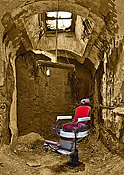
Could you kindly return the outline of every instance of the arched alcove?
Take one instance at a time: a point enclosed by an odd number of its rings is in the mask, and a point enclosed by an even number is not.
[[[1,20],[4,28],[3,37],[3,46],[4,54],[6,62],[6,68],[9,63],[11,66],[13,71],[12,80],[14,85],[13,87],[11,96],[12,100],[9,105],[10,105],[10,114],[9,112],[10,126],[12,135],[11,144],[13,141],[15,132],[17,137],[18,133],[17,122],[17,106],[16,102],[17,94],[16,82],[15,61],[18,55],[23,54],[27,51],[34,49],[31,41],[28,33],[25,26],[25,22],[29,17],[43,12],[52,11],[58,11],[56,10],[64,11],[73,12],[77,15],[81,16],[94,22],[94,28],[90,39],[85,50],[83,57],[80,57],[83,55],[79,55],[76,58],[76,51],[73,56],[77,61],[71,60],[69,61],[77,65],[81,64],[81,68],[79,65],[77,72],[80,76],[78,81],[80,82],[80,94],[84,93],[84,97],[87,93],[90,97],[93,95],[89,93],[93,86],[89,86],[94,77],[94,74],[100,63],[104,58],[104,53],[108,48],[108,44],[111,37],[109,38],[111,34],[107,31],[110,26],[109,21],[109,9],[108,4],[111,3],[111,0],[107,0],[107,2],[105,5],[106,9],[105,11],[101,8],[104,2],[95,0],[93,4],[91,1],[87,3],[84,0],[80,1],[75,1],[71,2],[70,0],[64,1],[59,0],[58,9],[57,8],[56,1],[38,1],[28,2],[23,5],[19,6],[19,8],[14,9],[10,12],[4,14],[2,20]],[[88,77],[83,79],[83,75],[79,73],[84,71],[84,76]],[[99,103],[96,99],[96,109]],[[77,63],[81,59],[83,64]],[[86,83],[86,86],[83,85],[85,81],[90,83]],[[73,52],[73,50],[68,50],[68,52]],[[29,78],[32,79],[32,74]],[[39,47],[36,49],[40,49],[40,45]],[[65,49],[64,47],[59,49]],[[92,64],[88,64],[89,61]],[[106,41],[108,42],[106,45]],[[85,87],[88,86],[88,88]],[[15,139],[16,141],[16,136]]]
[[[87,64],[82,64],[75,60],[70,58],[67,62],[67,58],[59,57],[57,62],[69,64],[67,63],[75,65],[75,70],[47,67],[50,71],[50,75],[51,76],[47,77],[46,72],[46,68],[40,67],[35,67],[36,61],[39,60],[44,60],[48,61],[50,59],[43,55],[37,55],[31,51],[29,51],[23,54],[22,54],[16,58],[16,76],[17,82],[16,80],[17,96],[17,119],[18,129],[19,135],[23,135],[32,132],[37,132],[42,135],[46,138],[53,137],[52,126],[54,125],[57,115],[74,115],[74,111],[78,103],[81,99],[85,97],[90,97],[92,100],[93,94],[93,89],[94,84],[93,77],[93,72],[88,70]],[[92,63],[89,62],[88,65],[92,67]]]

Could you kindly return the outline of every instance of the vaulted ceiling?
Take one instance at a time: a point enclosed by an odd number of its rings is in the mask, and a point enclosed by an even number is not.
[[[3,1],[0,5],[1,5],[0,9],[1,19],[1,35],[6,48],[10,48],[15,50],[16,55],[21,54],[20,53],[28,50],[37,49],[46,50],[40,46],[44,45],[44,40],[49,40],[49,42],[46,42],[51,44],[51,47],[55,48],[53,45],[54,41],[50,43],[50,38],[41,39],[40,44],[38,40],[36,40],[36,36],[40,37],[39,36],[39,32],[40,32],[39,27],[37,20],[35,20],[35,24],[36,28],[34,26],[32,19],[36,18],[37,14],[42,14],[46,12],[53,11],[63,11],[70,12],[74,14],[90,21],[94,23],[94,27],[90,37],[87,43],[84,48],[83,46],[84,45],[77,40],[77,44],[73,36],[66,33],[66,44],[59,49],[61,52],[58,53],[61,55],[63,49],[64,50],[67,48],[66,56],[75,55],[78,61],[83,63],[84,59],[88,58],[93,63],[95,68],[97,68],[100,62],[103,57],[103,53],[105,49],[107,49],[108,45],[110,41],[114,36],[117,31],[118,27],[116,17],[117,19],[117,13],[115,4],[115,0],[93,0],[95,1],[89,0],[58,0],[60,1],[54,0],[29,0],[26,2],[23,0],[18,1],[18,0],[10,1]],[[30,34],[30,33],[32,33],[32,39]],[[53,52],[54,48],[50,50]],[[36,31],[39,31],[37,35]],[[37,42],[37,47],[35,46]],[[72,43],[74,43],[72,48]]]

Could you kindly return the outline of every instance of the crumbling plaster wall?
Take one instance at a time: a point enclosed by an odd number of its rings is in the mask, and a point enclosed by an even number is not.
[[[5,105],[5,109],[1,111],[1,117],[2,115],[4,116],[5,115],[7,117],[2,117],[3,119],[1,125],[1,131],[2,129],[1,135],[2,139],[2,143],[5,143],[6,141],[6,131],[8,134],[9,128],[12,136],[11,139],[10,147],[14,146],[14,140],[17,140],[18,133],[17,124],[17,118],[16,113],[17,115],[16,108],[16,76],[15,61],[17,54],[17,53],[22,46],[24,45],[25,47],[26,48],[21,50],[23,50],[31,48],[28,43],[29,41],[27,35],[25,35],[25,31],[22,32],[21,30],[22,28],[21,27],[22,23],[19,24],[20,28],[19,30],[17,26],[18,24],[17,22],[16,25],[12,18],[10,13],[5,13],[7,14],[4,14],[2,19],[1,20],[3,27],[3,31],[1,51],[3,66],[3,70],[2,74],[3,76],[3,80],[1,88],[1,109],[3,105]],[[26,36],[26,40],[25,41],[24,36]],[[5,133],[4,131],[5,129]]]
[[[99,110],[100,112],[101,110],[101,114],[99,117],[100,135],[103,142],[112,152],[117,153],[119,153],[123,158],[124,152],[124,66],[123,68],[124,62],[124,28],[123,24],[122,19],[124,20],[124,13],[123,15],[124,3],[120,0],[115,2],[117,3],[116,9],[117,7],[118,16],[117,16],[119,28],[118,32],[115,37],[113,42],[112,42],[110,51],[105,53],[104,52],[103,70],[103,74],[101,84],[101,106]]]
[[[56,50],[56,36],[55,32],[54,34],[51,33],[45,34],[39,39],[40,30],[39,27],[38,20],[38,16],[36,13],[36,15],[26,18],[25,23],[25,27],[27,31],[29,37],[31,41],[32,45],[34,49],[38,49],[46,51],[51,51]],[[63,33],[58,33],[57,39],[58,37],[57,48],[59,50],[67,50],[76,54],[82,57],[82,53],[83,45],[84,44],[80,45],[75,36],[74,32],[61,32]]]
[[[83,37],[84,33],[83,35],[84,28],[82,20],[83,17],[82,17],[78,15],[77,14],[77,18],[75,24],[75,34],[78,44],[79,42],[79,47],[81,51],[80,50],[81,54],[80,54],[82,57],[86,48],[87,43],[88,41],[87,40],[85,41],[84,42]]]
[[[0,91],[1,95],[0,99],[1,101],[1,109],[0,114],[2,119],[1,123],[1,127],[4,131],[6,123],[7,119],[8,120],[6,128],[6,129],[8,133],[9,128],[8,123],[10,123],[11,132],[12,136],[11,143],[13,142],[13,132],[15,132],[17,137],[17,118],[16,113],[17,115],[16,108],[16,83],[15,64],[15,60],[17,55],[28,50],[32,49],[32,47],[31,43],[24,26],[24,19],[27,15],[28,16],[43,12],[45,10],[55,10],[55,7],[56,1],[41,1],[37,2],[33,1],[25,3],[26,2],[22,0],[20,1],[16,0],[12,1],[8,0],[9,1],[2,1],[0,4],[0,14],[1,18],[0,27],[0,38],[4,38],[3,39],[0,43],[0,49],[1,47],[0,53],[1,59],[0,64],[0,68],[1,72],[0,73],[1,77],[0,82],[1,87]],[[6,78],[7,74],[8,65],[10,65],[13,73],[12,74],[10,80],[14,85],[13,87],[9,86],[11,90],[11,101],[8,100],[7,88],[7,82]],[[67,11],[67,6],[69,6],[70,2],[65,1],[65,6],[62,0],[61,4],[63,4],[61,7]],[[1,132],[3,133],[2,138],[4,140],[6,134],[3,134],[6,132]],[[85,16],[90,11],[85,9]],[[77,4],[74,4],[70,6],[73,11],[73,7]],[[79,10],[82,11],[79,9],[75,8],[75,12]],[[10,122],[14,123],[12,124],[12,126]],[[3,141],[4,143],[7,141]],[[14,128],[11,127],[13,126]]]
[[[0,7],[0,15],[2,19],[5,12],[9,12],[11,18],[4,20],[5,24],[0,24],[0,33],[2,39],[4,35],[5,40],[4,45],[1,41],[1,57],[3,60],[1,63],[2,78],[1,89],[1,95],[5,86],[7,89],[6,83],[6,78],[5,80],[8,64],[11,63],[13,71],[12,77],[14,77],[14,85],[11,97],[14,97],[11,104],[7,105],[10,107],[10,105],[15,109],[12,113],[16,121],[16,96],[15,98],[16,90],[16,86],[15,81],[16,83],[15,68],[15,62],[16,54],[28,50],[32,49],[31,43],[24,26],[24,20],[25,18],[38,13],[42,13],[44,11],[48,11],[57,10],[56,1],[29,1],[26,2],[22,0],[18,1],[19,0],[11,1],[10,0],[1,2]],[[64,11],[69,11],[88,19],[94,22],[95,27],[92,33],[92,35],[84,53],[83,57],[88,58],[94,63],[96,70],[98,67],[100,62],[103,58],[103,51],[107,48],[105,43],[106,39],[105,35],[109,36],[111,34],[105,32],[106,30],[105,23],[108,27],[108,31],[113,31],[111,23],[108,22],[112,20],[109,15],[109,10],[110,8],[115,11],[115,6],[113,0],[103,0],[105,1],[98,0],[90,1],[92,0],[87,1],[83,0],[65,1],[61,0],[63,1],[59,1],[59,10]],[[10,22],[10,24],[12,20],[16,32],[12,32],[6,24]],[[98,102],[94,97],[94,109],[98,107],[99,104]],[[4,100],[7,101],[7,97],[2,95],[1,98],[1,104],[3,104]],[[4,117],[5,108],[1,114],[1,118],[5,118]],[[14,43],[15,38],[17,38],[17,44]],[[108,36],[108,40],[112,39]],[[8,44],[6,46],[6,40]],[[116,17],[116,13],[114,12],[114,13]],[[11,51],[13,53],[10,55]],[[7,116],[9,114],[6,112]]]
[[[102,115],[100,127],[100,133],[102,140],[106,145],[108,148],[114,152],[119,153],[122,157],[124,154],[124,87],[123,89],[124,81],[124,72],[123,68],[124,60],[124,55],[123,44],[122,46],[123,41],[121,41],[118,48],[114,48],[114,49],[111,60],[109,60],[108,63],[106,58],[106,62],[104,66],[104,72],[102,82],[102,90],[101,88],[102,96]]]
[[[18,123],[19,135],[23,135],[32,132],[37,132],[42,135],[47,139],[54,136],[53,131],[53,127],[55,123],[57,115],[74,115],[74,110],[76,106],[78,101],[83,97],[91,95],[92,87],[93,82],[91,78],[92,77],[88,69],[76,61],[72,61],[73,65],[74,63],[76,67],[75,73],[73,70],[60,69],[56,68],[50,68],[50,77],[46,77],[46,69],[42,67],[37,67],[38,70],[34,70],[33,65],[37,59],[42,59],[42,56],[37,56],[32,52],[28,52],[19,56],[16,60],[17,84],[17,109]],[[34,71],[38,71],[36,77],[34,75]],[[58,58],[60,62],[63,62],[63,59]]]
[[[59,32],[57,35],[57,50],[64,50],[65,51],[65,55],[67,58],[66,52],[71,52],[76,55],[78,55],[79,56],[75,58],[81,63],[85,62],[84,61],[84,59],[82,57],[84,53],[88,40],[88,39],[85,41],[83,41],[83,30],[84,30],[81,18],[81,16],[77,15],[75,27],[75,31],[71,32],[72,31],[66,32],[68,31],[63,32]],[[40,28],[38,18],[38,14],[31,16],[26,18],[24,21],[25,27],[31,42],[34,49],[41,50],[49,52],[54,51],[56,50],[56,33],[52,33],[47,31],[47,33],[44,32],[43,35],[40,36]],[[90,39],[90,34],[89,37]]]

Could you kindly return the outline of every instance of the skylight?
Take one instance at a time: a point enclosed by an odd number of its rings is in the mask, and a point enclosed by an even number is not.
[[[57,12],[47,12],[46,15],[46,19],[47,29],[50,30],[57,30],[55,29],[63,30],[67,30],[68,28],[68,31],[71,27],[72,21],[72,13],[68,12],[58,12],[58,15]],[[55,25],[58,24],[58,26]]]
[[[69,12],[58,12],[58,18],[71,18],[72,14]],[[47,17],[52,17],[57,18],[57,12],[47,12]]]

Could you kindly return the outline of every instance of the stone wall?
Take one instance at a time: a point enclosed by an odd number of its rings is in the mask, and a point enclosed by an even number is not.
[[[100,133],[102,140],[111,151],[118,153],[122,156],[124,155],[124,106],[124,91],[123,87],[124,81],[124,72],[123,68],[124,58],[123,42],[123,38],[121,39],[120,37],[120,41],[114,49],[113,47],[112,55],[104,61],[104,72],[102,82],[101,93],[102,91],[102,114],[100,126]]]
[[[68,0],[59,0],[59,11],[69,11],[90,20],[94,22],[94,28],[92,32],[90,40],[89,40],[82,59],[85,67],[86,62],[83,61],[85,60],[89,59],[97,70],[95,76],[91,78],[88,73],[88,79],[85,80],[85,78],[82,81],[81,74],[79,78],[80,84],[80,94],[83,93],[84,86],[81,82],[88,81],[90,77],[95,83],[93,107],[93,113],[96,118],[95,122],[99,124],[101,137],[105,144],[111,149],[112,145],[111,143],[115,143],[114,151],[117,152],[117,148],[121,149],[121,145],[123,142],[123,130],[122,123],[123,125],[122,115],[118,114],[114,111],[112,115],[110,109],[102,110],[99,106],[100,103],[104,106],[112,105],[117,108],[121,104],[123,109],[122,97],[123,99],[123,65],[118,58],[123,59],[122,52],[117,48],[122,48],[117,44],[114,50],[111,49],[111,45],[113,49],[113,43],[111,43],[115,38],[118,27],[116,18],[118,13],[119,30],[119,34],[123,35],[123,25],[121,24],[124,18],[123,14],[123,0],[103,0],[105,1],[97,0],[92,1],[90,0],[76,0],[72,1]],[[30,37],[31,31],[32,31],[30,21],[34,18],[40,13],[47,11],[57,11],[56,0],[49,0],[45,1],[39,0],[30,1],[18,0],[10,1],[12,0],[3,0],[0,4],[0,38],[3,38],[0,42],[0,58],[1,56],[0,65],[0,109],[1,127],[3,130],[3,138],[8,141],[5,137],[10,135],[10,129],[12,135],[11,144],[14,137],[14,133],[18,134],[17,122],[16,99],[16,84],[15,61],[16,57],[21,54],[29,50],[33,49],[34,45],[37,44],[38,34],[34,32],[35,36],[34,43],[30,41],[34,39]],[[110,60],[116,60],[107,65],[105,58],[106,51],[109,56]],[[117,135],[113,129],[112,129],[115,124],[117,129]],[[103,85],[101,84],[102,73],[106,70],[103,76]],[[91,70],[91,66],[88,65],[89,73]],[[79,50],[76,45],[73,50]],[[29,17],[31,19],[28,22],[26,21]],[[31,75],[29,80],[33,81]],[[35,101],[34,95],[31,99]],[[50,87],[46,83],[46,88]],[[82,71],[82,67],[78,69]],[[37,117],[34,121],[38,121]],[[70,47],[72,47],[71,42],[70,43]],[[37,48],[40,49],[41,45]],[[90,86],[89,91],[92,89]],[[70,41],[76,41],[71,39]],[[52,39],[52,45],[54,42]],[[114,119],[115,114],[117,116]],[[37,128],[33,128],[33,129],[37,130]],[[37,25],[37,20],[35,24]],[[119,126],[118,121],[120,121]],[[35,30],[38,31],[38,28]],[[111,54],[112,51],[113,57]]]
[[[19,135],[23,135],[32,132],[37,132],[47,138],[53,137],[53,127],[55,123],[57,115],[74,115],[74,111],[77,103],[82,98],[91,95],[93,85],[91,80],[91,76],[87,68],[75,61],[73,64],[75,63],[76,67],[76,73],[70,70],[54,68],[50,68],[50,77],[46,77],[46,69],[41,67],[36,70],[33,68],[33,64],[35,63],[37,59],[44,59],[40,55],[38,56],[31,52],[26,52],[23,56],[19,56],[16,60],[17,84],[17,111],[18,125]],[[38,71],[36,76],[33,72]],[[58,60],[62,62],[62,58]]]

